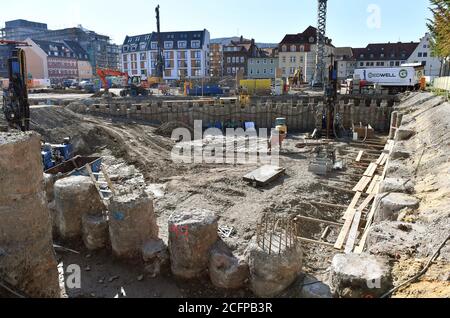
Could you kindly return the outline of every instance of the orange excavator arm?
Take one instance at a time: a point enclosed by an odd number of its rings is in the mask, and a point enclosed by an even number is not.
[[[109,89],[108,84],[106,78],[106,77],[110,76],[125,77],[128,83],[129,75],[126,73],[122,72],[113,70],[105,69],[98,68],[96,73],[102,82],[103,86],[103,87],[107,92]]]

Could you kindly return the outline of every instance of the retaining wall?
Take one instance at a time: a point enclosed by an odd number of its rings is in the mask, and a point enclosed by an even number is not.
[[[192,126],[195,120],[202,120],[205,126],[218,121],[222,123],[239,123],[245,121],[253,121],[261,128],[271,128],[278,117],[285,117],[290,131],[300,131],[304,132],[314,130],[317,113],[322,113],[325,109],[323,98],[318,97],[314,98],[295,98],[289,100],[265,99],[259,99],[250,105],[241,105],[238,101],[228,100],[224,101],[210,100],[179,101],[175,100],[167,101],[156,100],[148,102],[141,102],[122,100],[112,100],[95,103],[79,103],[75,106],[71,105],[71,109],[78,112],[110,117],[127,118],[133,120],[139,120],[157,124],[176,121]],[[350,128],[352,124],[369,124],[378,131],[387,131],[389,128],[391,112],[396,103],[395,97],[386,99],[371,97],[359,98],[341,98],[336,108],[336,112],[342,116],[344,127]]]

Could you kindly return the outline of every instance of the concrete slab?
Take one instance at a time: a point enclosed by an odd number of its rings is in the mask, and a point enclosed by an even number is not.
[[[243,177],[244,181],[251,182],[256,182],[258,186],[259,185],[262,186],[274,181],[275,180],[285,173],[286,169],[277,166],[267,165],[266,165],[248,174]]]

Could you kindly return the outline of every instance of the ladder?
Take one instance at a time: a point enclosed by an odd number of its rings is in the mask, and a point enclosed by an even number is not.
[[[100,172],[98,173],[94,173],[91,168],[90,165],[86,165],[86,169],[98,192],[102,200],[105,201],[107,200],[116,194],[115,190],[103,164],[102,164],[100,168]]]

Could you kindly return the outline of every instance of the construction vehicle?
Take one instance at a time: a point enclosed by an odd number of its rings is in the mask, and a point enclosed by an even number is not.
[[[3,90],[3,111],[6,120],[11,128],[23,131],[28,131],[30,127],[30,107],[28,99],[27,82],[28,82],[25,51],[19,46],[28,46],[28,44],[23,42],[6,41],[0,40],[0,45],[7,45],[11,53],[7,61],[8,77],[9,83],[6,89]]]
[[[102,87],[104,88],[104,93],[106,94],[108,93],[110,88],[111,88],[108,82],[107,77],[124,77],[127,83],[129,81],[129,77],[127,73],[122,72],[114,70],[107,69],[97,68],[96,72],[102,83]]]
[[[44,171],[48,170],[64,162],[72,159],[74,154],[73,153],[73,148],[70,138],[65,138],[62,144],[54,145],[48,143],[44,143],[41,148],[41,153],[42,159],[44,166]]]
[[[125,89],[121,90],[120,95],[122,97],[133,96],[131,97],[144,96],[148,96],[150,93],[148,89],[148,82],[145,80],[141,80],[143,79],[139,76],[135,76],[128,78],[127,85]]]

